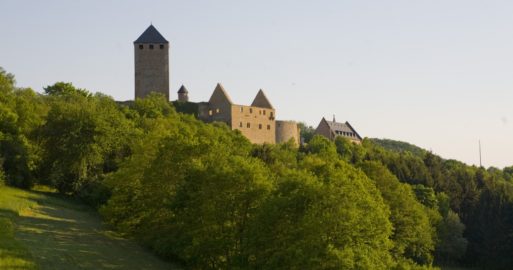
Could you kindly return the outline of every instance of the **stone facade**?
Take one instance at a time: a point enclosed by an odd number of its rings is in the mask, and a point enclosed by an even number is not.
[[[336,122],[334,118],[333,121],[328,121],[323,117],[317,128],[315,132],[316,134],[321,135],[333,141],[338,137],[343,137],[349,140],[354,143],[361,144],[362,138],[356,131],[348,122],[342,123]]]
[[[292,139],[295,143],[295,144],[299,146],[300,144],[300,130],[296,122],[294,121],[276,121],[276,143],[285,143]]]
[[[266,107],[252,106],[234,104],[222,86],[218,83],[209,101],[205,103],[200,103],[198,118],[206,122],[225,122],[231,129],[238,130],[253,143],[261,144],[265,143],[276,144],[276,131],[275,110],[265,96],[262,90],[260,90],[253,104],[258,104]]]
[[[169,101],[169,42],[163,38],[153,25],[150,26],[134,43],[135,73],[135,98],[144,98],[151,92],[163,93]]]

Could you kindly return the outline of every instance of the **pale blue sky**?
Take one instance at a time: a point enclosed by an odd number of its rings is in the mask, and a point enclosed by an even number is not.
[[[482,141],[484,166],[500,166],[513,165],[513,1],[429,0],[377,1],[213,1],[44,1],[0,0],[1,41],[0,46],[0,66],[16,75],[19,86],[27,86],[39,91],[45,86],[58,81],[69,81],[79,87],[108,94],[119,100],[133,99],[133,41],[152,23],[170,41],[171,91],[173,100],[180,85],[185,84],[193,101],[206,101],[218,81],[223,84],[235,102],[249,105],[259,89],[263,88],[275,107],[279,119],[304,121],[315,127],[323,116],[331,119],[334,113],[338,121],[348,121],[364,136],[402,140],[430,149],[446,158],[454,158],[470,164],[478,164],[478,138]]]

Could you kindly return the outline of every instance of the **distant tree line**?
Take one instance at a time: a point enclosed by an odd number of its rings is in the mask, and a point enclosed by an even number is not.
[[[512,183],[513,167],[484,169],[441,158],[428,151],[417,151],[414,146],[389,141],[385,144],[367,139],[360,146],[338,137],[334,143],[312,133],[313,129],[304,125],[305,144],[299,147],[292,142],[278,145],[253,145],[244,136],[221,123],[205,124],[190,115],[177,113],[172,105],[163,96],[155,95],[126,104],[117,103],[110,97],[74,87],[71,83],[59,82],[45,88],[45,94],[39,94],[30,89],[16,87],[14,76],[0,69],[0,183],[29,189],[36,184],[45,184],[56,188],[60,193],[79,198],[95,207],[110,226],[128,237],[132,237],[161,256],[176,261],[191,269],[428,269],[438,265],[460,265],[501,269],[513,268],[513,187]]]

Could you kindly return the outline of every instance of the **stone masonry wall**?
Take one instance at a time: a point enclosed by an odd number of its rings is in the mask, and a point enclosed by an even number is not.
[[[134,44],[135,68],[135,98],[143,98],[151,92],[156,92],[164,94],[169,101],[169,44]],[[150,49],[150,45],[153,45],[153,49]],[[143,46],[142,50],[139,46]]]
[[[245,136],[253,143],[261,144],[266,143],[274,144],[276,141],[276,130],[275,111],[274,109],[263,108],[250,106],[238,105],[232,105],[231,113],[232,115],[231,128],[239,130]]]
[[[276,143],[283,143],[288,142],[292,138],[298,147],[300,143],[300,131],[298,126],[296,122],[292,121],[276,121]]]

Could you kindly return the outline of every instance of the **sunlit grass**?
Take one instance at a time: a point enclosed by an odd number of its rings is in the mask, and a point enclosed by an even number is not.
[[[29,251],[20,243],[15,238],[15,220],[21,212],[28,210],[36,204],[26,199],[30,196],[34,196],[26,192],[6,187],[0,186],[0,265],[0,269],[37,269],[37,268]]]
[[[53,190],[45,187],[37,187],[35,191],[26,191],[10,187],[0,186],[0,269],[38,269],[42,270],[94,269],[176,269],[173,265],[160,260],[150,253],[137,245],[104,228],[98,215],[93,209],[70,198],[59,195]]]

